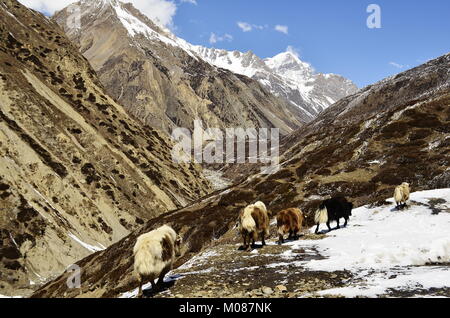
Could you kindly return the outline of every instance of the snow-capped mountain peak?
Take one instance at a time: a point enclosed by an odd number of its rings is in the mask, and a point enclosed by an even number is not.
[[[313,67],[299,58],[297,54],[289,49],[271,58],[262,59],[256,55],[251,51],[244,53],[236,51],[228,51],[198,46],[193,46],[193,50],[203,59],[215,66],[226,69],[236,73],[250,77],[257,80],[266,88],[274,94],[286,100],[297,107],[302,111],[305,120],[311,120],[317,116],[323,110],[340,99],[350,94],[355,93],[358,89],[352,82],[338,75],[332,74],[324,74],[316,73]]]
[[[246,52],[230,51],[194,45],[178,37],[166,28],[158,25],[137,10],[130,3],[126,4],[118,0],[83,0],[75,5],[81,5],[82,16],[90,16],[99,14],[105,10],[109,10],[112,18],[118,19],[127,31],[130,38],[138,45],[140,36],[149,40],[161,42],[167,45],[180,48],[196,60],[201,59],[216,67],[226,69],[234,73],[246,76],[256,80],[273,94],[285,100],[298,108],[303,121],[313,120],[319,113],[338,100],[357,91],[357,87],[350,81],[340,76],[332,74],[317,74],[312,66],[299,58],[298,54],[289,48],[284,52],[270,58],[262,59],[251,51]]]
[[[314,71],[311,65],[307,63],[300,60],[298,56],[291,52],[287,51],[277,55],[272,58],[268,58],[264,60],[265,64],[272,70],[275,72],[283,74],[288,78],[296,82],[309,80],[313,75]]]

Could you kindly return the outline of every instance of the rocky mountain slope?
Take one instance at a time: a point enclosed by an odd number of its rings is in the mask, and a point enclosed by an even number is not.
[[[92,255],[77,263],[84,269],[82,289],[72,290],[66,287],[67,273],[47,284],[36,293],[35,297],[75,296],[118,297],[138,286],[132,275],[132,246],[139,235],[165,223],[172,225],[183,237],[186,243],[177,265],[181,265],[212,244],[225,244],[228,239],[236,239],[235,226],[240,210],[248,204],[262,199],[273,213],[285,208],[300,206],[307,215],[306,222],[311,227],[314,221],[311,216],[321,199],[336,195],[346,195],[357,207],[369,204],[384,206],[386,199],[391,197],[395,186],[404,181],[410,181],[413,191],[446,188],[450,188],[450,137],[450,53],[418,67],[382,81],[340,101],[328,109],[315,120],[284,140],[283,150],[284,156],[281,171],[269,176],[253,175],[238,185],[212,194],[183,209],[174,211],[150,221],[141,229],[104,251]],[[346,277],[325,275],[325,281],[332,280],[336,283],[322,285],[328,288],[341,287]],[[230,278],[223,284],[230,287],[237,282]],[[302,271],[301,277],[308,279],[308,271]],[[308,253],[300,251],[300,257],[308,257]],[[238,276],[237,283],[247,283]],[[261,274],[257,279],[264,280],[265,276]]]
[[[252,78],[261,83],[264,87],[275,95],[280,97],[296,107],[301,111],[302,119],[308,122],[316,118],[318,114],[340,99],[352,94],[358,90],[357,86],[349,80],[341,76],[334,74],[326,74],[316,73],[311,65],[300,60],[297,54],[289,50],[279,54],[272,58],[262,59],[257,56],[252,52],[243,53],[236,51],[231,52],[224,50],[196,46],[192,49],[199,54],[203,59],[214,65]]]
[[[0,295],[27,295],[42,281],[64,270],[69,264],[116,242],[148,220],[165,212],[179,208],[208,193],[212,189],[196,165],[176,165],[172,163],[170,141],[165,135],[131,118],[122,106],[109,97],[88,62],[69,41],[56,23],[12,0],[0,0],[0,250]]]
[[[130,4],[125,4],[117,0],[93,0],[74,3],[54,15],[54,20],[63,27],[71,40],[78,44],[83,55],[90,61],[110,95],[126,107],[130,113],[152,127],[156,127],[169,132],[175,127],[193,128],[194,119],[202,120],[205,127],[223,128],[238,127],[278,127],[284,135],[299,127],[303,123],[300,109],[272,95],[255,80],[215,67],[204,61],[191,50],[191,45],[156,25]],[[73,22],[77,14],[81,15],[79,24]]]

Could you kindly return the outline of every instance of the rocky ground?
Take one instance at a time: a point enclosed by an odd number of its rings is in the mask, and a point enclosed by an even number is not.
[[[179,298],[281,298],[324,297],[328,298],[345,297],[338,289],[353,285],[364,285],[365,279],[346,270],[329,272],[325,271],[313,271],[297,264],[311,260],[317,260],[325,258],[316,249],[302,249],[294,250],[289,246],[278,246],[273,239],[263,251],[260,247],[251,253],[242,251],[239,244],[229,244],[209,250],[182,267],[174,271],[166,278],[163,291],[155,294],[148,285],[143,297],[164,298],[172,297]],[[418,286],[412,289],[391,288],[378,297],[450,297],[450,287],[438,288],[425,288]],[[120,296],[127,298],[136,296],[136,290]],[[324,236],[310,235],[301,239],[320,239]],[[385,273],[377,273],[386,275],[389,280],[396,278],[395,274]],[[450,264],[442,264],[438,266],[450,271]],[[358,297],[370,297],[363,295]]]
[[[171,273],[170,277],[166,280],[165,291],[156,295],[150,290],[146,291],[145,297],[185,297],[202,298],[206,297],[233,298],[256,297],[301,297],[321,290],[335,288],[344,286],[344,282],[352,276],[348,271],[339,271],[330,273],[322,271],[310,271],[303,267],[297,266],[297,262],[304,262],[310,260],[324,258],[313,248],[309,249],[293,249],[289,246],[276,244],[275,240],[271,240],[266,247],[259,246],[252,252],[242,251],[241,244],[233,243],[217,246],[206,251]],[[320,240],[324,235],[307,235],[301,239]],[[135,291],[129,293],[125,293],[123,297],[135,296]]]

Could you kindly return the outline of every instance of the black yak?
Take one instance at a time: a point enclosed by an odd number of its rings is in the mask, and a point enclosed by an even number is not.
[[[353,208],[353,204],[347,201],[347,199],[342,197],[338,197],[323,201],[319,208],[315,214],[315,222],[317,226],[315,233],[318,234],[320,224],[326,223],[329,230],[331,232],[330,221],[337,221],[337,229],[340,229],[339,219],[344,217],[345,221],[344,227],[347,226],[348,221],[350,216],[352,215],[351,212]]]

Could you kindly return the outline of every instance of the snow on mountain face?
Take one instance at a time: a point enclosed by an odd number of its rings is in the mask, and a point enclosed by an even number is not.
[[[295,53],[291,52],[287,52],[281,53],[272,58],[268,58],[263,60],[250,51],[246,53],[242,53],[237,51],[230,52],[228,51],[195,46],[196,52],[205,60],[214,65],[255,79],[277,96],[282,97],[301,109],[305,116],[310,120],[314,118],[322,111],[340,99],[356,92],[358,88],[350,81],[338,75],[332,74],[325,74],[315,73],[314,69],[308,63],[301,61]]]
[[[66,8],[71,12],[79,12],[76,8],[80,8],[82,17],[93,15],[101,15],[106,10],[112,10],[120,21],[120,23],[124,26],[131,37],[134,37],[141,34],[146,36],[148,38],[160,41],[173,46],[180,47],[184,49],[193,56],[185,42],[185,41],[177,38],[172,35],[169,30],[155,24],[151,23],[151,28],[148,24],[148,21],[143,21],[131,13],[123,3],[117,0],[83,0],[81,1],[70,5]],[[68,20],[74,20],[71,15]],[[85,21],[81,21],[82,24]]]
[[[274,57],[263,60],[250,51],[246,53],[209,48],[191,44],[176,36],[164,27],[158,26],[144,16],[137,16],[129,10],[128,6],[117,0],[81,1],[83,11],[90,12],[94,9],[99,10],[106,8],[112,8],[131,37],[143,35],[149,39],[159,41],[172,46],[180,48],[196,59],[200,58],[216,67],[226,69],[237,74],[248,76],[258,81],[273,94],[284,99],[299,108],[302,119],[306,121],[312,120],[323,110],[340,99],[356,92],[358,88],[350,81],[338,75],[332,74],[320,74],[315,72],[311,65],[300,60],[296,54],[290,51],[278,54]]]

